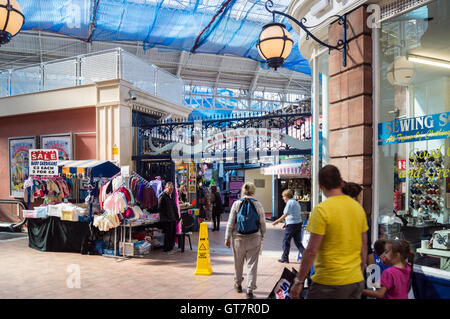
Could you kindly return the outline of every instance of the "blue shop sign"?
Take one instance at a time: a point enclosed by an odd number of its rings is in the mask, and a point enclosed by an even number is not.
[[[430,115],[426,115],[418,117],[395,120],[378,124],[378,145],[385,145],[402,143],[418,141],[422,141],[438,139],[446,139],[450,138],[450,112],[447,112]]]

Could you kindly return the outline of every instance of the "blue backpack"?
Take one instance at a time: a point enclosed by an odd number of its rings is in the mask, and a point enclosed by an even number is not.
[[[243,198],[245,199],[240,199],[241,203],[238,211],[236,219],[237,225],[237,230],[239,234],[249,234],[256,233],[259,229],[260,224],[259,219],[259,215],[254,205],[255,199],[247,198]]]

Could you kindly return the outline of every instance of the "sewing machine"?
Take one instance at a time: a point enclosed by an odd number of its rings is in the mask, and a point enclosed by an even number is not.
[[[450,250],[450,229],[445,229],[447,230],[443,230],[435,231],[433,235],[433,240],[432,247],[433,249],[437,249]]]

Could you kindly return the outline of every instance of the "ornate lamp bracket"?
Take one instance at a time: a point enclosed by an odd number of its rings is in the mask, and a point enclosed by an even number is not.
[[[341,16],[339,15],[334,15],[329,17],[320,23],[316,25],[312,26],[306,26],[307,19],[303,18],[299,21],[291,16],[283,12],[272,10],[273,5],[273,1],[268,0],[265,5],[266,10],[273,14],[273,20],[275,23],[275,15],[280,15],[285,17],[292,21],[296,24],[302,29],[306,32],[306,40],[309,40],[310,37],[323,46],[328,48],[330,53],[332,49],[342,51],[343,57],[343,66],[346,67],[347,65],[347,47],[348,43],[347,38],[347,20],[346,15]],[[343,26],[343,32],[342,39],[338,40],[336,45],[334,46],[325,43],[312,34],[309,29],[315,28],[321,25],[331,18],[337,18],[338,24]]]

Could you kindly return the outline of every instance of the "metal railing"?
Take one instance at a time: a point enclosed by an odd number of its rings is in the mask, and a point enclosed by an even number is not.
[[[9,200],[0,199],[0,205],[4,205],[7,204],[11,205],[10,208],[11,216],[17,218],[21,221],[15,223],[0,221],[0,223],[10,223],[9,227],[9,231],[16,232],[16,231],[20,231],[21,227],[26,223],[26,219],[23,218],[23,211],[27,209],[23,201],[19,200]],[[13,212],[14,208],[14,205],[16,209],[15,213]]]
[[[27,209],[23,201],[19,200],[9,200],[0,199],[0,205],[8,204],[11,205],[10,209],[10,213],[11,217],[17,217],[21,220],[23,220],[23,216],[22,212]],[[15,205],[16,210],[14,213],[14,206]]]
[[[132,83],[134,87],[150,94],[180,105],[183,105],[184,84],[183,80],[164,70],[143,60],[138,57],[119,48],[62,59],[52,61],[9,70],[5,72],[0,72],[0,97],[12,96],[70,87],[84,85],[107,80],[122,79]]]

